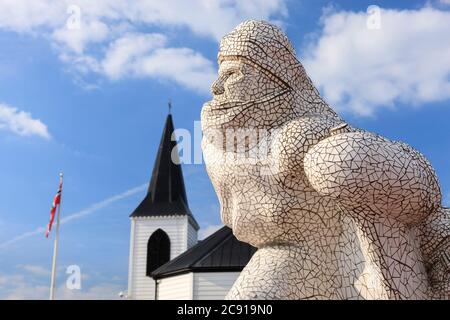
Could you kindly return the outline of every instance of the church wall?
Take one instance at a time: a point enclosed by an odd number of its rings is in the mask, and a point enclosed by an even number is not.
[[[198,240],[197,230],[195,229],[191,223],[188,223],[187,233],[188,231],[187,238],[187,247],[190,248],[196,244],[197,244]]]
[[[220,300],[224,299],[224,298],[238,277],[241,272],[208,272],[204,273],[194,273],[193,300],[211,300],[215,299]]]
[[[133,274],[134,254],[134,249],[135,229],[135,220],[130,218],[131,222],[130,242],[129,257],[128,280],[128,295],[130,295],[133,291]]]
[[[150,277],[146,277],[147,248],[148,241],[153,232],[159,228],[166,232],[170,239],[171,247],[171,260],[187,249],[187,242],[188,224],[186,216],[165,216],[163,217],[154,217],[132,218],[132,234],[130,256],[129,284],[128,295],[130,299],[155,299],[155,287],[154,280]]]
[[[158,280],[158,300],[192,300],[193,277],[193,273],[189,273]]]

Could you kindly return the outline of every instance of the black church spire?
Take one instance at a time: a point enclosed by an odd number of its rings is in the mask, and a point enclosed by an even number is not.
[[[131,215],[131,217],[159,216],[178,215],[188,215],[194,219],[188,205],[185,188],[181,165],[178,156],[176,141],[172,140],[172,135],[174,131],[174,126],[170,112],[167,117],[160,143],[154,166],[151,179],[146,197],[144,199]],[[171,158],[173,153],[174,159]]]

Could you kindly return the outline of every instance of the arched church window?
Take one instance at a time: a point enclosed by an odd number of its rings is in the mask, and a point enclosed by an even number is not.
[[[158,229],[150,236],[147,247],[147,264],[146,275],[150,276],[153,271],[170,260],[170,240],[167,234],[162,230]]]

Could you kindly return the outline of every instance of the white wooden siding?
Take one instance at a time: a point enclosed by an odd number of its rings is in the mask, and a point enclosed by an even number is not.
[[[153,232],[159,228],[166,232],[169,237],[171,246],[171,252],[170,257],[172,259],[187,250],[188,243],[187,239],[188,229],[188,218],[185,216],[166,216],[162,217],[144,217],[132,218],[131,228],[132,226],[132,237],[130,245],[130,255],[129,274],[128,295],[130,299],[154,299],[155,291],[154,280],[150,277],[146,276],[147,246],[148,241]]]
[[[197,244],[198,240],[198,236],[197,231],[190,222],[189,224],[188,222],[188,227],[187,242],[188,240],[187,247],[188,249]]]
[[[158,285],[158,300],[192,300],[193,280],[193,273],[184,274],[167,278],[160,279]]]
[[[134,253],[134,249],[135,221],[134,219],[131,219],[131,224],[130,241],[129,258],[128,287],[128,295],[130,296],[133,291],[132,285],[133,281],[133,273]]]
[[[204,273],[194,273],[193,290],[193,300],[223,300],[228,292],[231,288],[241,272],[206,272]]]

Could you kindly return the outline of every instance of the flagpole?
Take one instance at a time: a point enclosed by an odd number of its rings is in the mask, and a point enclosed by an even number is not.
[[[56,269],[57,259],[58,247],[59,233],[60,217],[60,213],[62,197],[62,190],[61,188],[60,202],[58,206],[58,208],[56,226],[54,244],[54,248],[52,266],[51,278],[50,295],[50,300],[54,300],[55,291],[56,279]],[[63,175],[62,171],[60,174],[60,185],[62,185]]]

